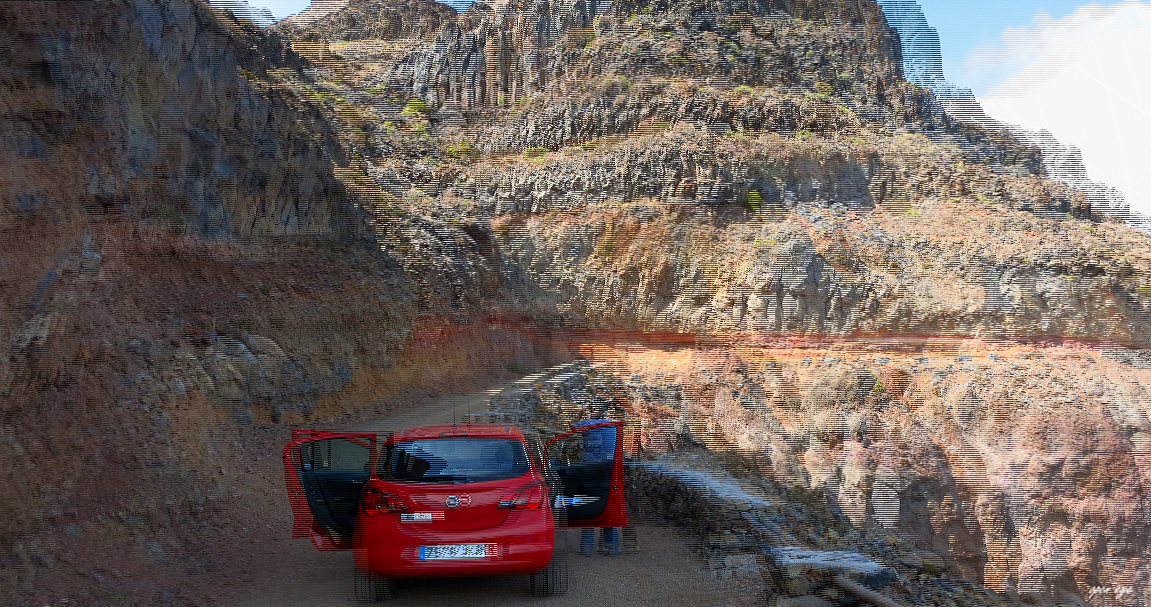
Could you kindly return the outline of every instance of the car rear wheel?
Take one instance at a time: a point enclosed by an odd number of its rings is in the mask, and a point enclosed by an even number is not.
[[[354,588],[356,601],[364,603],[375,602],[390,599],[392,594],[392,585],[390,580],[370,570],[363,571],[357,566],[354,575]]]
[[[533,596],[540,597],[567,593],[569,578],[568,563],[566,559],[559,563],[530,575],[530,585]]]

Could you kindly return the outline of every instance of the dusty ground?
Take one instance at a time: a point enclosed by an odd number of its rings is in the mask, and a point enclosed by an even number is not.
[[[128,606],[157,605],[232,605],[249,607],[353,604],[351,553],[317,552],[306,539],[291,539],[291,514],[284,488],[280,451],[289,434],[287,427],[261,427],[246,437],[244,452],[248,458],[221,472],[232,497],[217,516],[203,516],[200,525],[166,540],[172,548],[167,557],[150,562],[104,558],[89,571],[85,555],[78,552],[72,558],[76,567],[61,562],[56,568],[57,582],[49,593],[22,596],[12,607],[60,607],[85,604]],[[579,531],[570,531],[571,589],[568,595],[539,600],[530,596],[526,576],[437,580],[412,580],[399,583],[393,605],[602,605],[731,606],[756,604],[755,580],[715,580],[684,538],[673,528],[654,522],[640,531],[640,555],[580,557],[573,551]],[[358,419],[341,426],[359,429],[398,429],[453,419],[470,411],[481,410],[490,390],[483,390],[406,413],[393,413]]]

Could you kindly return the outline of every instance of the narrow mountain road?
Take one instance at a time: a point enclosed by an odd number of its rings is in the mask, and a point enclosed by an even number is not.
[[[667,527],[650,526],[640,530],[641,554],[632,555],[580,557],[574,550],[578,537],[578,530],[569,531],[570,589],[566,595],[537,599],[530,594],[526,576],[408,580],[398,583],[388,604],[417,607],[543,605],[551,607],[585,607],[589,605],[716,606],[757,605],[751,592],[737,587],[724,587],[704,571],[701,563],[691,555],[682,537]],[[352,594],[352,556],[348,553],[323,553],[313,550],[306,540],[296,540],[275,554],[274,570],[279,574],[252,586],[247,594],[239,593],[224,601],[239,606],[261,607],[357,605]]]
[[[263,436],[253,438],[249,450],[261,449],[266,452],[238,477],[230,534],[245,536],[238,541],[221,536],[220,557],[183,583],[198,579],[199,593],[214,603],[247,607],[292,607],[354,605],[352,578],[353,562],[351,552],[323,552],[315,550],[308,539],[290,539],[291,518],[278,457],[269,457],[279,433],[280,445],[288,440],[286,429],[267,429]],[[526,576],[409,580],[398,582],[391,605],[440,607],[456,605],[546,605],[553,607],[600,605],[718,606],[731,607],[758,604],[753,584],[736,579],[718,580],[707,571],[684,538],[675,529],[654,523],[639,529],[640,554],[584,557],[576,553],[579,529],[569,530],[570,590],[566,595],[540,599],[530,595]],[[350,429],[381,429],[394,430],[461,419],[468,413],[485,411],[488,397],[501,389],[475,392],[415,411],[379,415],[342,425]],[[219,528],[214,533],[230,535]]]

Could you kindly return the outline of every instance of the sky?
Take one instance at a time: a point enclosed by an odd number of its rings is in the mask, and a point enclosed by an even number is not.
[[[926,19],[939,33],[945,78],[954,84],[971,89],[988,114],[1002,121],[1051,132],[1060,142],[1081,148],[1089,177],[1122,190],[1133,209],[1151,217],[1151,0],[1108,0],[1092,3],[1081,0],[918,0]],[[254,6],[267,6],[278,19],[297,13],[309,4],[308,0],[248,0]]]
[[[1122,190],[1133,210],[1151,217],[1151,0],[1116,0],[1093,4],[1062,0],[918,0],[929,24],[939,32],[945,78],[954,84],[971,89],[987,113],[998,120],[1034,129],[1048,129],[1062,144],[1079,146],[1090,178]]]
[[[301,11],[310,4],[310,0],[248,0],[249,4],[254,7],[265,7],[269,9],[277,20],[293,15]]]

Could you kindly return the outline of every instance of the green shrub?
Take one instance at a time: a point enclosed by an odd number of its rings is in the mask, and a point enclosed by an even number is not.
[[[782,196],[782,203],[784,207],[788,210],[793,210],[796,206],[798,202],[798,198],[797,194],[791,191],[785,191]]]
[[[404,116],[415,116],[424,114],[428,112],[428,108],[426,102],[421,99],[413,99],[408,102],[401,111],[400,114]]]
[[[758,211],[760,207],[762,202],[760,192],[753,190],[748,193],[748,206],[754,211]]]
[[[449,99],[449,100],[444,101],[439,110],[439,114],[444,115],[459,114],[462,110],[462,104],[458,101]]]

